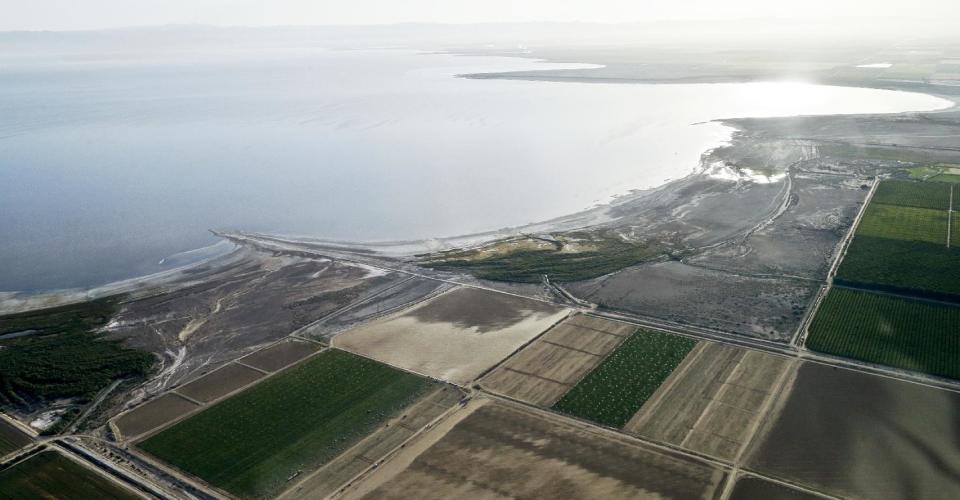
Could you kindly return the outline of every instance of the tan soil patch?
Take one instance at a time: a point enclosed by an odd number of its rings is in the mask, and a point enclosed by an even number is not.
[[[448,431],[438,430],[442,437],[397,472],[389,463],[372,476],[396,474],[388,479],[369,479],[380,484],[372,492],[362,486],[347,492],[347,497],[398,499],[495,498],[565,499],[582,498],[718,498],[725,473],[704,463],[680,456],[652,450],[607,434],[601,434],[556,418],[550,418],[503,403],[491,402],[478,408]]]
[[[480,384],[487,390],[529,403],[546,407],[555,403],[577,382],[599,364],[603,357],[616,348],[636,327],[592,317],[574,316],[557,325],[484,378]]]
[[[399,314],[348,331],[334,338],[332,346],[360,354],[411,371],[458,384],[465,385],[568,314],[567,310],[537,301],[471,288],[457,288]]]
[[[766,402],[772,399],[792,361],[780,356],[709,342],[701,342],[689,354],[659,389],[626,425],[623,430],[656,440],[666,442],[723,459],[735,458],[749,438],[763,416]]]

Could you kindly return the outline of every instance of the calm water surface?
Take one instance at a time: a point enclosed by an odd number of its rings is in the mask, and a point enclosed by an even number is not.
[[[729,137],[729,130],[717,124],[692,124],[723,117],[928,110],[946,106],[947,102],[920,94],[794,84],[638,85],[476,80],[453,77],[462,73],[559,67],[520,59],[426,54],[396,50],[336,51],[288,47],[242,54],[203,53],[177,58],[106,57],[32,63],[28,59],[0,64],[0,290],[33,290],[90,286],[165,269],[185,260],[173,255],[215,243],[208,228],[229,228],[359,241],[414,239],[456,235],[517,225],[572,213],[632,189],[654,186],[692,171],[701,153]]]

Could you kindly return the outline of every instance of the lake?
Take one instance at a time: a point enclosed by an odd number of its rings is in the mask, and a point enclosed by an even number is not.
[[[170,268],[209,252],[182,253],[216,243],[206,229],[235,229],[353,241],[391,241],[460,235],[535,222],[579,211],[634,189],[651,187],[692,172],[702,153],[729,138],[731,129],[707,121],[719,118],[854,113],[880,113],[939,109],[951,103],[922,94],[789,83],[642,85],[523,81],[457,78],[456,74],[565,67],[518,58],[463,56],[390,49],[346,50],[286,46],[242,51],[213,50],[139,57],[134,48],[114,47],[110,53],[2,59],[0,71],[0,291],[87,287]]]

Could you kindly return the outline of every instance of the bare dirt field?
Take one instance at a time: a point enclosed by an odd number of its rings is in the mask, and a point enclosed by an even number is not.
[[[609,308],[761,338],[785,341],[793,334],[818,287],[816,283],[780,278],[760,278],[701,268],[673,261],[640,265],[605,277],[570,285],[568,289],[577,296]]]
[[[777,483],[752,477],[741,477],[736,482],[729,498],[732,500],[768,500],[772,499],[781,500],[817,500],[825,497],[812,494]]]
[[[205,403],[209,402],[226,395],[263,377],[263,373],[245,366],[234,363],[230,363],[216,370],[177,388],[176,392],[189,398]]]
[[[746,459],[749,469],[842,497],[869,499],[928,498],[960,498],[960,394],[814,363],[805,363],[800,366],[790,390],[784,390],[777,408],[765,421],[762,433],[756,438]]]
[[[266,349],[256,352],[239,360],[242,363],[264,371],[273,372],[284,368],[303,359],[319,350],[320,346],[314,343],[296,340],[287,340],[276,344]]]
[[[521,346],[564,317],[569,311],[545,303],[462,286],[415,306],[407,311],[345,332],[334,338],[331,343],[335,347],[367,356],[394,366],[458,384],[465,385]]]
[[[630,325],[588,316],[574,316],[555,326],[481,380],[481,386],[493,392],[533,404],[548,407],[554,404],[578,381],[600,363],[604,356],[613,350],[637,328]]]
[[[453,407],[464,396],[463,392],[450,385],[445,386],[426,396],[362,441],[313,474],[303,478],[278,498],[321,498],[331,494],[406,441],[422,428]]]
[[[478,408],[449,429],[441,426],[427,434],[440,433],[439,439],[403,468],[394,468],[389,461],[368,479],[377,487],[365,498],[528,498],[532,499],[615,498],[651,498],[658,497],[712,499],[720,496],[724,472],[701,462],[649,449],[632,442],[507,404],[491,402]],[[364,492],[364,487],[347,492],[347,499]]]
[[[23,432],[13,425],[3,420],[0,420],[0,458],[21,448],[33,442],[29,435]]]
[[[162,426],[200,407],[198,405],[174,393],[167,393],[136,408],[124,414],[115,420],[115,424],[125,438],[130,439]]]
[[[723,459],[734,459],[749,439],[777,391],[793,361],[789,358],[710,342],[700,342],[647,402],[624,427],[626,431]]]

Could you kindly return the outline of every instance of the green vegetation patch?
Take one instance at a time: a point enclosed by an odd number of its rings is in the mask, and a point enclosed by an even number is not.
[[[0,472],[0,497],[11,500],[48,498],[53,499],[96,499],[100,500],[121,499],[137,499],[137,496],[106,478],[55,451],[46,451],[37,454]]]
[[[123,378],[141,380],[149,374],[155,362],[153,354],[125,348],[120,341],[105,339],[93,331],[106,323],[117,308],[117,298],[107,298],[73,305],[0,317],[0,342],[0,406],[27,409],[36,404],[64,398],[78,398],[81,402],[86,401],[115,380]]]
[[[930,180],[937,182],[955,184],[960,183],[960,175],[952,174],[941,174],[934,177],[933,176]],[[955,188],[954,197],[957,197],[960,193],[956,192],[956,188]],[[958,203],[958,200],[954,199],[954,204]],[[955,205],[954,210],[957,209]]]
[[[920,182],[904,180],[885,180],[880,183],[872,199],[872,203],[880,203],[888,205],[895,205],[942,210],[947,210],[949,205],[950,191],[950,185],[945,183],[931,182]]]
[[[638,330],[552,407],[556,410],[613,427],[621,427],[627,423],[698,342],[692,339],[660,332]]]
[[[913,240],[946,245],[947,227],[947,211],[912,207],[880,204],[874,202],[869,205],[857,230],[857,236],[861,235],[906,240]]]
[[[485,256],[478,250],[453,251],[426,256],[420,263],[425,266],[441,270],[466,271],[479,278],[499,281],[537,283],[546,275],[553,281],[562,282],[580,281],[597,277],[659,257],[667,252],[660,246],[638,242],[629,242],[616,237],[591,238],[587,243],[589,250],[575,251],[565,250],[563,243],[551,248],[535,249],[521,249]]]
[[[142,449],[181,469],[233,494],[243,497],[271,497],[289,484],[288,480],[302,471],[309,472],[332,459],[431,389],[433,385],[431,381],[346,352],[331,350],[284,371],[153,436],[139,444]]]
[[[877,290],[908,294],[940,300],[960,300],[960,247],[916,241],[908,241],[857,235],[852,243],[838,270],[836,282],[841,284],[869,288]]]
[[[806,344],[810,349],[831,354],[960,380],[960,307],[914,300],[862,291],[833,287],[824,300],[811,324]]]

